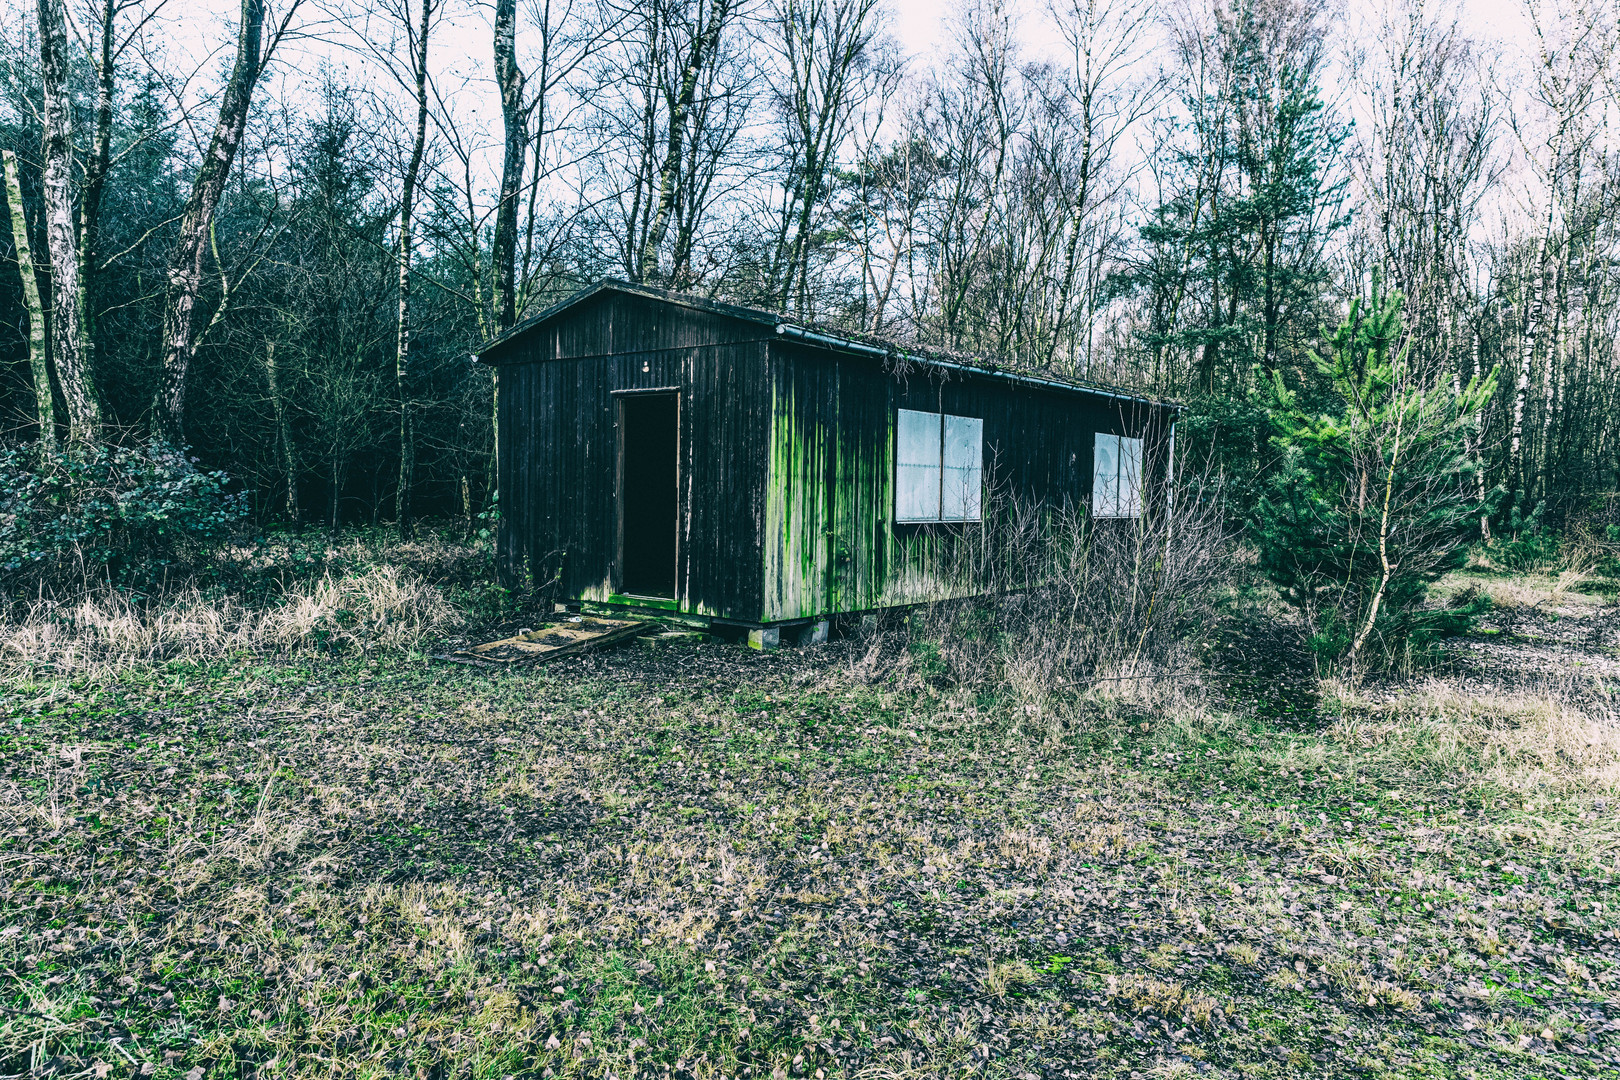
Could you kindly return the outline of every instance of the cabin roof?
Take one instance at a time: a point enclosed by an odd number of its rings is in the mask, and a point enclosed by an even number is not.
[[[902,341],[897,339],[794,318],[777,312],[610,278],[581,289],[482,344],[474,355],[481,362],[495,364],[489,354],[602,292],[614,292],[692,309],[759,325],[784,339],[826,349],[879,359],[898,365],[912,364],[1002,378],[1027,385],[1098,395],[1144,404],[1179,409],[1176,402],[1152,398],[1121,388],[1013,363]]]

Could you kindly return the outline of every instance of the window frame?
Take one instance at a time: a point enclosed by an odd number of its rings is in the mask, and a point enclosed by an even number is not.
[[[983,417],[970,417],[933,410],[897,408],[894,429],[894,486],[893,511],[895,525],[975,524],[983,522],[984,422]],[[902,516],[902,470],[918,467],[930,469],[935,490],[932,501],[935,517]],[[910,462],[902,460],[902,449],[905,444],[902,435],[905,414],[929,418],[938,431],[937,450],[932,461]],[[952,420],[970,424],[977,433],[977,439],[973,446],[977,452],[970,466],[948,464],[948,429]],[[963,506],[963,516],[944,516],[949,503],[945,487],[946,475],[952,472],[966,472],[977,479],[977,492],[971,492],[972,484],[964,485],[965,496],[955,501]]]
[[[1123,520],[1136,519],[1143,516],[1145,503],[1145,439],[1140,436],[1129,436],[1106,432],[1094,432],[1092,472],[1091,508],[1093,518]],[[1105,489],[1099,482],[1104,477],[1098,466],[1106,440],[1112,440],[1114,465],[1112,506],[1107,508],[1100,505]],[[1134,484],[1130,493],[1132,497],[1128,505],[1125,496],[1125,481],[1131,474],[1127,471],[1125,448],[1126,443],[1134,444]]]

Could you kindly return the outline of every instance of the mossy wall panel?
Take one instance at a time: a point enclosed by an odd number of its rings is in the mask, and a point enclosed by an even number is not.
[[[894,522],[894,427],[899,408],[981,417],[984,422],[984,465],[987,488],[996,493],[1055,505],[1084,506],[1090,497],[1095,432],[1145,436],[1158,447],[1168,415],[1163,409],[963,372],[886,372],[879,361],[778,340],[771,348],[769,470],[765,482],[765,620],[790,620],[924,602],[969,591],[940,580],[934,571],[977,524],[914,525]]]

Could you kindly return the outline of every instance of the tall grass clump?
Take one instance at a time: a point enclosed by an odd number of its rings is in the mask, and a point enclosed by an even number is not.
[[[1193,665],[1217,616],[1223,593],[1230,580],[1229,540],[1217,499],[1205,488],[1183,488],[1171,496],[1161,491],[1155,508],[1136,518],[1097,518],[1080,508],[1053,508],[999,495],[987,501],[984,522],[960,528],[937,544],[930,576],[936,587],[960,597],[915,607],[906,620],[904,669],[921,679],[1008,698],[1031,714],[1098,685],[1149,682]]]
[[[436,585],[409,569],[378,565],[292,583],[275,598],[251,603],[234,592],[186,584],[157,595],[138,595],[104,586],[70,599],[42,597],[12,607],[9,618],[0,623],[0,673],[71,675],[170,661],[204,664],[241,656],[283,656],[296,653],[349,654],[404,649],[461,628],[466,618]]]

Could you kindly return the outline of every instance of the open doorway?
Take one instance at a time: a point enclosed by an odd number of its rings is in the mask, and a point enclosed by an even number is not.
[[[620,465],[619,507],[622,592],[629,595],[675,599],[678,521],[678,392],[625,394],[619,397]]]

